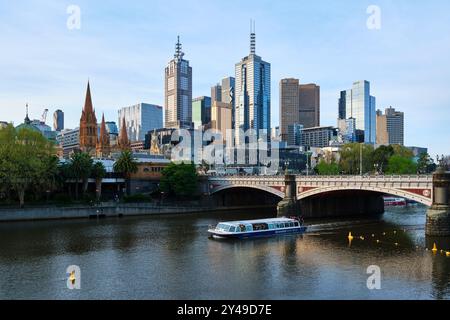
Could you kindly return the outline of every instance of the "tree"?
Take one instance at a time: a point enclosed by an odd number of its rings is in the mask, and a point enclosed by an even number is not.
[[[102,181],[106,174],[107,173],[103,163],[99,162],[95,162],[92,168],[92,177],[95,179],[96,183],[96,197],[97,201],[100,201],[101,197],[102,187]]]
[[[417,165],[412,159],[412,158],[400,156],[401,155],[393,155],[389,160],[387,172],[387,174],[416,174],[417,172]]]
[[[339,165],[334,161],[331,161],[331,163],[327,163],[326,161],[322,159],[316,167],[315,169],[319,175],[339,175],[340,171]]]
[[[130,182],[131,174],[136,173],[138,170],[137,162],[133,159],[132,153],[129,151],[123,151],[120,156],[114,164],[114,172],[118,173],[123,174],[126,180],[126,189],[127,195],[130,195]]]
[[[355,143],[351,143],[343,146],[341,150],[341,157],[339,165],[341,169],[344,174],[351,174],[353,175],[360,174],[361,152],[362,150],[362,159],[363,173],[371,172],[374,169],[372,156],[373,150],[373,146],[371,145]]]
[[[379,173],[384,173],[388,166],[389,158],[393,156],[394,154],[394,149],[391,145],[389,146],[381,146],[374,150],[372,157],[372,158],[374,165],[375,170]]]
[[[45,138],[40,132],[27,128],[22,128],[18,131],[11,125],[0,130],[0,177],[4,190],[11,190],[15,192],[19,199],[20,207],[24,206],[26,192],[34,190],[36,195],[41,194],[43,189],[46,190],[54,185],[57,161],[54,156],[54,144]]]
[[[172,163],[162,171],[162,177],[160,183],[160,189],[164,192],[170,195],[184,198],[192,196],[196,194],[198,186],[198,178],[194,163],[187,164],[183,163],[179,164]]]
[[[75,189],[76,199],[79,200],[79,182],[82,181],[83,189],[83,195],[86,193],[87,189],[88,180],[91,174],[93,164],[93,160],[90,155],[84,152],[76,152],[71,155],[70,169],[72,172],[75,179]]]
[[[414,156],[413,152],[409,149],[403,146],[399,145],[392,145],[393,151],[394,149],[394,154],[405,158],[413,158]]]
[[[436,165],[433,160],[428,153],[421,153],[417,162],[417,170],[419,174],[426,174],[434,172],[436,169]]]

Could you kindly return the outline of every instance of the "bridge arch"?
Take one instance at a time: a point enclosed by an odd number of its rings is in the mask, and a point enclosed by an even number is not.
[[[281,201],[281,199],[285,198],[285,194],[284,191],[279,190],[269,186],[252,184],[241,184],[237,183],[239,184],[233,184],[220,186],[215,188],[211,190],[210,195],[212,195],[225,190],[232,189],[240,188],[249,189],[259,190],[267,192],[279,197]]]
[[[433,201],[429,198],[410,192],[393,188],[377,186],[376,187],[366,186],[359,186],[355,187],[349,186],[327,186],[325,187],[320,187],[309,190],[301,193],[297,195],[297,199],[300,200],[325,193],[335,192],[340,191],[370,191],[382,194],[386,194],[400,197],[408,199],[414,201],[418,202],[427,206],[431,206]]]

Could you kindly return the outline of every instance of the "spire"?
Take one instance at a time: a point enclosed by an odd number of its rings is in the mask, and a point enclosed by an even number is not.
[[[88,80],[86,96],[85,103],[83,111],[87,113],[89,113],[93,112],[93,108],[90,89],[90,84],[89,80]]]
[[[177,39],[177,41],[175,49],[175,53],[174,58],[178,60],[178,61],[182,59],[184,55],[184,53],[182,51],[182,44],[180,42],[180,36],[178,36]]]
[[[31,122],[31,120],[29,118],[28,111],[29,107],[27,102],[26,107],[26,116],[24,120],[25,125],[26,124],[30,124]]]
[[[256,42],[255,25],[255,21],[251,20],[250,23],[250,54],[252,54],[254,55],[256,51]]]
[[[128,134],[127,134],[125,117],[123,117],[119,135],[119,140],[118,142],[120,149],[125,150],[129,150],[130,148],[130,143],[128,139]]]

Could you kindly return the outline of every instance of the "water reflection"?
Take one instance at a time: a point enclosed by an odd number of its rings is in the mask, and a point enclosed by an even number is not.
[[[310,221],[310,230],[307,234],[258,239],[229,241],[208,240],[207,227],[219,221],[267,217],[274,213],[237,213],[221,212],[214,214],[162,217],[4,224],[0,224],[0,298],[100,299],[446,299],[450,298],[450,259],[439,252],[435,257],[428,249],[436,242],[439,248],[450,249],[450,239],[433,239],[424,237],[425,208],[388,212],[382,217],[374,219]],[[65,269],[72,264],[81,265],[83,278],[81,291],[75,293],[65,288]],[[367,290],[367,267],[374,264],[380,266],[382,273],[382,291]],[[347,236],[350,231],[355,238],[349,248]]]

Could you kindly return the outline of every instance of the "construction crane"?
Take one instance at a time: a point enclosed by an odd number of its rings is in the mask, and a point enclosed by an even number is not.
[[[47,109],[45,109],[43,114],[42,115],[41,122],[45,124],[46,122],[47,115],[49,110]]]

